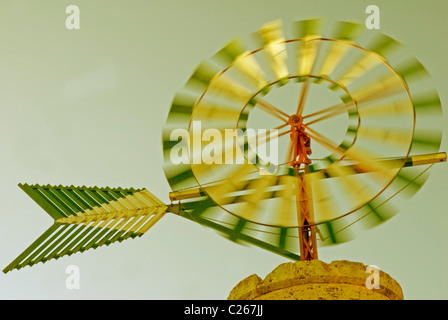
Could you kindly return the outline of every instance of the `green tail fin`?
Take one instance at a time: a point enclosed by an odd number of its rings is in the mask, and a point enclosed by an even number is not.
[[[6,273],[14,269],[20,269],[27,265],[31,266],[39,262],[43,262],[86,250],[130,238],[140,237],[165,214],[167,206],[153,195],[146,189],[135,189],[84,187],[42,186],[38,185],[18,184],[22,189],[54,219],[53,225],[49,228],[11,263],[2,271]]]

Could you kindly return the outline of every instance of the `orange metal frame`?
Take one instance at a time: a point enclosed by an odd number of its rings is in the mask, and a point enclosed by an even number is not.
[[[303,119],[300,115],[294,114],[289,118],[288,122],[291,126],[291,132],[290,136],[291,140],[292,155],[293,157],[290,163],[291,167],[298,169],[297,172],[296,203],[298,220],[301,226],[299,229],[299,239],[301,260],[312,260],[318,258],[316,240],[316,228],[313,222],[313,208],[311,196],[311,186],[306,183],[303,175],[299,176],[300,169],[303,168],[304,173],[308,171],[308,165],[312,162],[308,157],[311,153],[310,140],[310,136],[305,132],[305,128],[302,123]]]

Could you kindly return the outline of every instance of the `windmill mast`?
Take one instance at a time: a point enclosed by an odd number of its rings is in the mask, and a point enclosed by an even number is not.
[[[306,181],[303,174],[309,172],[309,165],[312,161],[307,157],[311,154],[310,141],[310,137],[305,131],[302,117],[297,114],[293,114],[288,121],[291,126],[291,134],[290,134],[293,159],[289,165],[295,169],[297,173],[296,186],[296,200],[298,228],[300,251],[300,256],[302,261],[308,261],[318,258],[316,240],[316,228],[314,224],[314,219],[311,184]],[[302,168],[302,174],[299,173]]]

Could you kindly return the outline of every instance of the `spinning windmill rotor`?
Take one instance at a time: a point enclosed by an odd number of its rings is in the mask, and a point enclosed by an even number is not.
[[[232,241],[252,244],[295,260],[318,259],[317,246],[351,240],[351,231],[358,225],[374,226],[387,220],[397,212],[390,202],[399,195],[412,195],[424,184],[429,168],[436,163],[446,161],[446,153],[440,152],[441,130],[436,129],[442,111],[437,92],[431,88],[425,69],[415,58],[405,56],[399,43],[386,35],[363,32],[363,27],[354,23],[339,22],[328,33],[319,19],[295,22],[289,37],[279,21],[267,24],[254,34],[254,49],[237,38],[199,65],[184,87],[174,98],[163,133],[164,170],[172,191],[169,195],[171,203],[166,205],[145,189],[100,188],[27,185],[19,186],[54,219],[54,224],[3,271],[9,271],[114,242],[141,236],[167,212],[179,215],[217,231]]]

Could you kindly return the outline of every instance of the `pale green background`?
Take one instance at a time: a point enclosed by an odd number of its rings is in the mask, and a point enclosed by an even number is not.
[[[437,0],[418,1],[276,0],[115,1],[107,0],[40,1],[2,0],[0,4],[0,178],[0,264],[2,268],[7,265],[51,224],[51,218],[16,186],[20,182],[69,185],[145,187],[167,203],[169,188],[162,170],[161,130],[175,92],[181,88],[201,59],[209,57],[235,36],[249,34],[268,21],[281,18],[287,26],[292,21],[316,17],[326,17],[330,20],[366,20],[365,8],[370,4],[379,5],[381,12],[381,31],[401,41],[428,69],[440,94],[446,118],[448,98],[447,79],[448,69],[446,32],[448,28],[448,2]],[[145,237],[49,262],[0,276],[0,299],[225,299],[233,286],[248,275],[255,273],[263,277],[286,259],[256,248],[238,246],[199,225],[172,215],[166,215]],[[344,259],[376,265],[399,281],[407,299],[448,299],[448,232],[447,192],[448,164],[433,166],[431,178],[420,192],[402,207],[400,214],[385,224],[366,232],[350,243],[319,250],[320,259],[327,262]],[[77,4],[81,11],[81,30],[68,31],[65,27],[65,6]],[[81,273],[81,290],[67,290],[65,268],[71,264],[78,265]],[[448,151],[445,132],[441,150]]]

